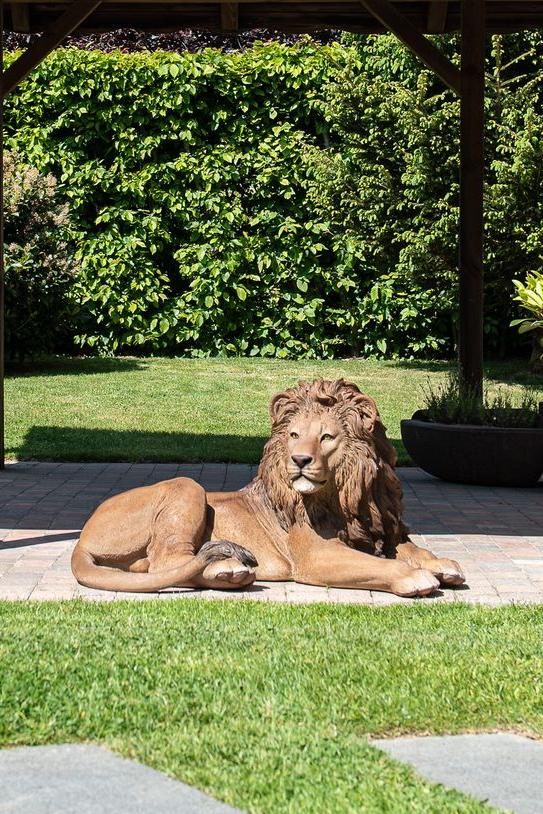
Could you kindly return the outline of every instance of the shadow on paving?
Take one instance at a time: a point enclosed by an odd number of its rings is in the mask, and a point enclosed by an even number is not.
[[[34,426],[29,430],[20,446],[7,450],[21,460],[35,459],[64,461],[135,462],[164,462],[187,463],[207,461],[214,462],[218,461],[255,464],[259,462],[267,437],[220,434],[206,434],[179,432],[161,432],[134,430],[120,430],[104,428]]]
[[[41,537],[42,530],[65,532],[79,529],[97,505],[110,496],[129,489],[181,476],[195,479],[208,491],[235,491],[247,485],[256,470],[244,464],[223,464],[212,462],[178,463],[184,456],[176,454],[173,445],[169,450],[174,461],[170,463],[85,463],[51,463],[23,462],[8,465],[0,475],[0,529],[26,529],[25,541],[14,533],[4,542],[14,549],[45,542]],[[471,542],[479,547],[494,548],[501,537],[518,540],[515,547],[525,552],[516,556],[535,556],[539,559],[543,553],[543,482],[532,488],[517,489],[467,486],[440,481],[415,468],[402,468],[399,472],[404,492],[404,517],[412,532],[427,536],[430,548],[433,534],[445,540],[475,535],[486,538]],[[117,457],[116,445],[125,434],[113,431],[96,431],[96,437],[109,443],[108,452],[113,458]],[[201,446],[203,436],[162,435],[177,438],[183,449],[186,442]],[[47,542],[62,541],[63,537],[50,535]],[[154,440],[162,434],[141,433]],[[234,436],[215,436],[219,438],[235,441]],[[263,444],[265,439],[254,438],[255,444]],[[207,447],[212,459],[213,447]]]
[[[67,532],[42,535],[37,535],[34,537],[27,537],[5,540],[0,543],[2,550],[24,548],[35,545],[40,545],[45,543],[49,543],[74,540],[79,534],[79,529],[71,532]]]

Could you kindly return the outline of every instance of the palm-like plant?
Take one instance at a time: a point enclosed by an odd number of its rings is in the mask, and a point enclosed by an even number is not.
[[[516,319],[510,323],[511,327],[518,326],[518,330],[521,334],[533,332],[533,347],[530,362],[532,369],[542,371],[543,367],[543,273],[534,271],[528,274],[525,282],[513,280],[516,290],[516,294],[513,299],[520,304],[523,309],[529,312],[529,316]]]

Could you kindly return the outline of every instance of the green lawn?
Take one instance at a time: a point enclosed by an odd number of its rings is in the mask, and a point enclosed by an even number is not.
[[[165,601],[98,603],[0,603],[0,744],[13,745],[84,741],[99,742],[192,784],[248,812],[279,814],[446,812],[483,812],[488,809],[468,798],[419,781],[412,772],[368,745],[368,736],[398,733],[437,733],[508,728],[543,737],[543,607],[490,608],[415,604],[390,608],[267,605],[248,601],[216,602],[194,599],[181,602]]]
[[[208,461],[257,462],[269,430],[267,404],[272,394],[305,378],[343,376],[353,380],[375,398],[403,463],[408,462],[400,440],[400,421],[421,405],[421,388],[429,379],[434,382],[444,375],[449,366],[445,363],[349,361],[297,362],[256,359],[63,359],[42,363],[23,373],[10,373],[6,386],[7,457],[27,459],[118,461]],[[538,380],[529,377],[522,362],[490,365],[488,372],[492,385],[517,388],[519,384],[536,384]],[[543,383],[539,379],[539,391],[543,400]]]

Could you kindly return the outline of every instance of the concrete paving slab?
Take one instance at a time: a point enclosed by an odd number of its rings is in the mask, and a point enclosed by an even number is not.
[[[101,747],[77,744],[55,746],[21,747],[0,750],[0,814],[107,814],[118,814],[123,811],[132,814],[235,814],[240,811],[213,799],[199,791],[145,766],[122,758]]]
[[[387,752],[391,757],[410,764],[423,776],[430,781],[451,787],[485,801],[498,808],[522,814],[543,814],[543,743],[519,735],[503,733],[432,737],[404,737],[387,740],[374,740],[372,744]]]

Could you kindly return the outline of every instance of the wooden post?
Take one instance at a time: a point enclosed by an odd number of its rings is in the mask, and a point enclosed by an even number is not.
[[[3,162],[3,98],[0,98],[0,470],[4,469],[5,453],[5,439],[4,435],[5,429],[4,406],[4,323],[5,301],[4,278],[4,237],[3,230],[4,200],[3,175],[4,171]],[[3,74],[3,0],[0,0],[0,69]]]
[[[444,32],[446,25],[448,13],[448,2],[444,2],[439,0],[435,0],[429,5],[427,25],[428,32],[434,34],[440,34]]]
[[[239,29],[239,4],[236,2],[222,2],[220,7],[221,21],[221,30],[227,32],[237,32]]]
[[[459,355],[460,377],[464,388],[482,396],[483,370],[483,186],[484,164],[485,12],[485,0],[462,0],[461,94],[460,197],[459,273],[459,306],[460,310],[459,339]]]

